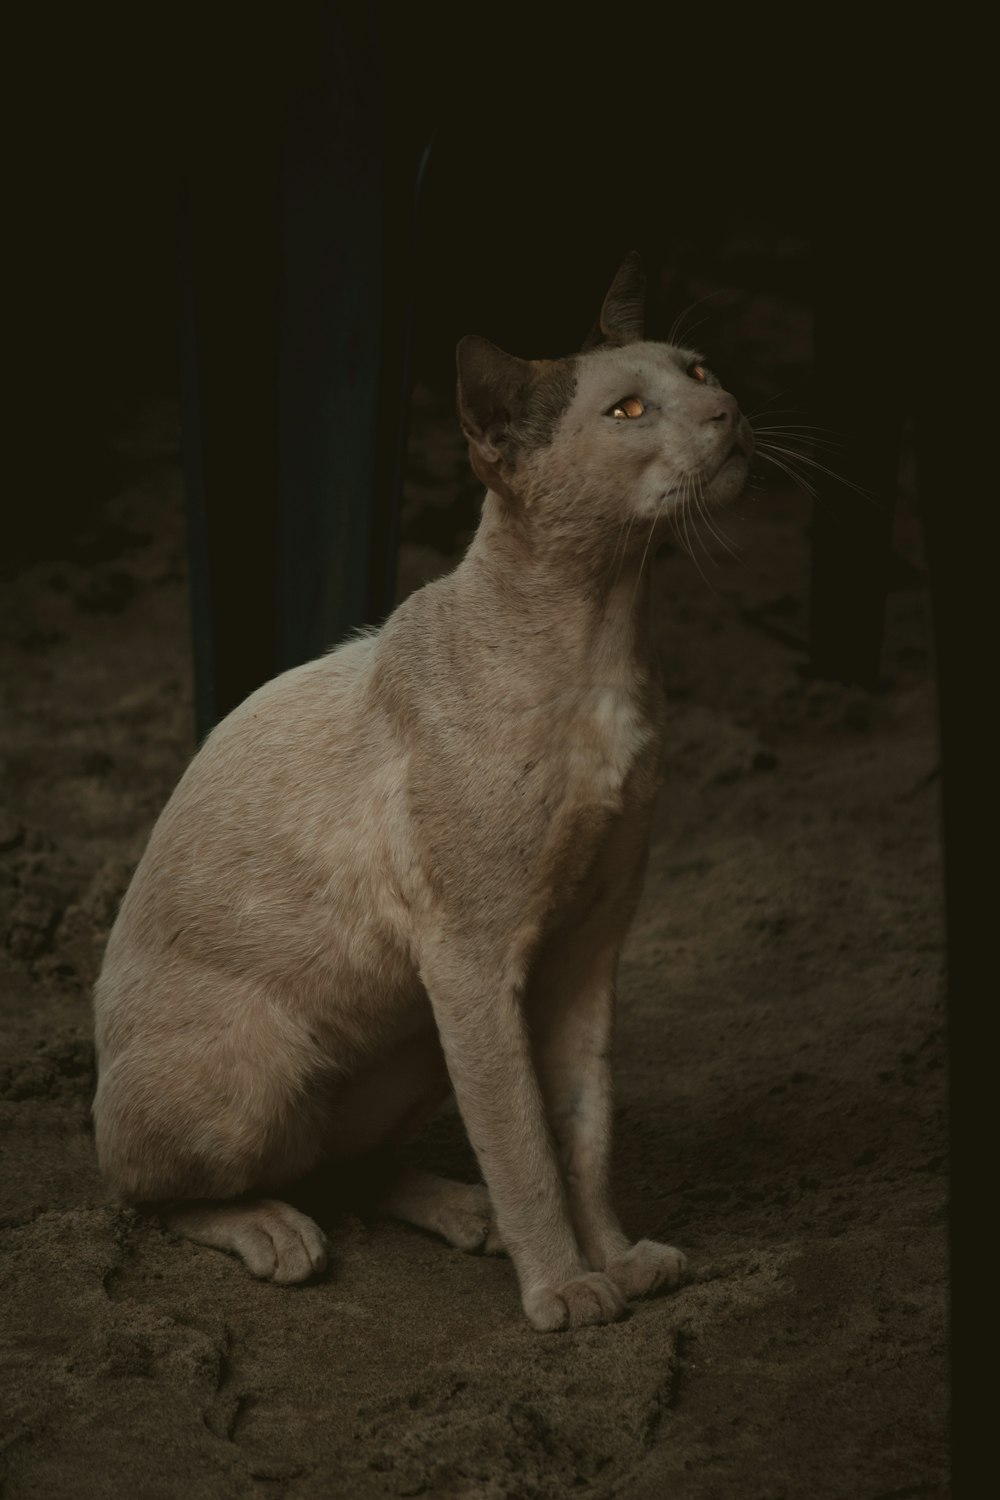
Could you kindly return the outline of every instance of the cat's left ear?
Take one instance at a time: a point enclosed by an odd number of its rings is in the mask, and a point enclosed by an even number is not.
[[[583,346],[584,352],[605,342],[624,344],[641,341],[644,337],[645,301],[646,280],[638,253],[634,251],[627,255],[618,270],[605,297],[600,316]]]
[[[508,354],[483,337],[469,335],[462,338],[457,347],[459,417],[466,436],[483,447],[491,461],[496,459],[505,443],[511,425],[520,414],[531,388],[532,374],[530,362]]]
[[[525,407],[532,384],[532,367],[530,362],[508,354],[484,338],[470,335],[462,338],[457,347],[458,383],[458,410],[462,428],[469,442],[469,456],[474,472],[487,487],[511,499],[508,481],[511,456],[511,430]]]

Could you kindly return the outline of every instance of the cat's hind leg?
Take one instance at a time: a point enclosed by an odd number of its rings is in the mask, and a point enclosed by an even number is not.
[[[158,1216],[171,1228],[197,1242],[238,1255],[254,1275],[282,1283],[302,1282],[325,1265],[326,1239],[310,1218],[269,1195],[310,1170],[319,1160],[329,1112],[330,1079],[304,1025],[272,1005],[261,991],[216,979],[212,995],[196,1010],[196,985],[175,971],[172,977],[189,981],[168,1006],[153,977],[131,993],[131,1014],[122,1003],[102,1029],[98,1087],[94,1107],[98,1155],[105,1174],[121,1199]],[[105,991],[118,978],[113,972],[105,982]]]
[[[359,1158],[370,1152],[390,1152],[412,1140],[438,1113],[452,1090],[439,1039],[429,1015],[425,1027],[373,1062],[343,1087],[332,1120],[333,1154],[345,1153]],[[471,1253],[501,1254],[503,1248],[486,1186],[459,1183],[416,1168],[407,1167],[397,1171],[375,1201],[376,1212],[438,1235],[454,1246]]]
[[[452,1245],[469,1253],[500,1254],[505,1249],[495,1221],[487,1187],[458,1183],[418,1169],[407,1168],[397,1176],[377,1205],[380,1213],[439,1235]]]

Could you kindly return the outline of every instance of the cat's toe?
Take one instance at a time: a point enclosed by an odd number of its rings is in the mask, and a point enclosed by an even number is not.
[[[535,1288],[525,1293],[523,1303],[526,1314],[535,1330],[547,1332],[608,1323],[620,1319],[626,1312],[625,1300],[615,1283],[604,1273],[585,1273],[560,1286]]]
[[[263,1200],[256,1204],[254,1215],[238,1230],[234,1247],[255,1276],[285,1285],[298,1284],[326,1268],[327,1260],[326,1237],[313,1221],[290,1206],[273,1200]]]
[[[471,1254],[498,1254],[503,1252],[503,1245],[496,1225],[488,1192],[484,1187],[467,1187],[460,1197],[456,1194],[453,1200],[440,1208],[438,1232],[452,1245]]]
[[[671,1289],[679,1284],[683,1276],[687,1262],[682,1252],[671,1246],[648,1240],[640,1240],[621,1255],[611,1260],[605,1268],[607,1274],[626,1298],[637,1298],[649,1295],[659,1290]]]
[[[198,1242],[239,1256],[255,1277],[281,1284],[300,1284],[325,1268],[327,1263],[327,1238],[313,1220],[290,1205],[277,1200],[259,1199],[248,1201],[178,1205],[160,1211],[163,1222],[170,1228]]]
[[[506,1254],[506,1248],[499,1228],[491,1216],[486,1236],[481,1248],[481,1253],[485,1255],[501,1255]]]

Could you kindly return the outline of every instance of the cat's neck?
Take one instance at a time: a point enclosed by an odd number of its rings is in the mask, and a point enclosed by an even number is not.
[[[485,500],[482,521],[455,579],[462,599],[495,629],[500,625],[516,651],[542,651],[556,673],[578,671],[598,677],[626,666],[644,672],[651,661],[649,559],[610,545],[577,548],[538,545],[527,529],[512,520],[503,500],[490,493]]]

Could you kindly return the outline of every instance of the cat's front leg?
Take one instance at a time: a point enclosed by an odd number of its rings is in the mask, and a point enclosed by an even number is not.
[[[566,1189],[570,1213],[583,1254],[590,1266],[609,1275],[626,1298],[640,1297],[679,1283],[686,1263],[683,1253],[669,1245],[645,1239],[632,1243],[622,1229],[612,1204],[610,1177],[613,1111],[612,1049],[617,953],[609,950],[597,955],[575,954],[562,971],[549,970],[547,993],[540,997],[533,1026],[536,1067]]]
[[[516,963],[507,956],[471,953],[459,944],[444,942],[427,947],[420,969],[431,1000],[458,1105],[490,1194],[499,1231],[519,1278],[524,1311],[534,1327],[542,1331],[614,1321],[624,1313],[625,1299],[614,1279],[589,1265],[579,1246],[568,1211],[565,1190],[552,1145],[525,1024]]]

